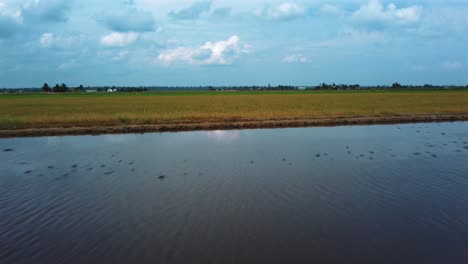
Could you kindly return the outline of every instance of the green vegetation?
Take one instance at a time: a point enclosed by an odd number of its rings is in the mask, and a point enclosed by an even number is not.
[[[212,91],[178,92],[111,93],[52,93],[8,94],[0,95],[0,129],[39,128],[83,126],[110,126],[126,124],[161,124],[186,122],[199,123],[263,120],[283,120],[331,117],[417,115],[442,114],[468,114],[468,91],[427,91],[290,91],[216,92]]]

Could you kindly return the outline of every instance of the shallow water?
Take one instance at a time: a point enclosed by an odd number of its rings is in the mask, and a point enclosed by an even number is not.
[[[271,263],[468,263],[468,123],[455,123],[228,131],[91,136],[0,139],[0,263]]]

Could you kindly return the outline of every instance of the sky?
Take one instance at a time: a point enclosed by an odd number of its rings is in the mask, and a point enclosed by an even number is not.
[[[316,85],[323,82],[369,85],[398,83],[417,84],[468,85],[468,0],[357,0],[313,1],[211,0],[0,0],[0,88],[39,87],[45,82],[50,84],[65,83],[71,85],[100,86],[104,85],[129,86],[271,85]]]

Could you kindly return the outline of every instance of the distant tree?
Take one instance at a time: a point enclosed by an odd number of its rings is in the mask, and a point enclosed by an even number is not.
[[[42,87],[42,91],[45,92],[50,92],[51,90],[48,84],[46,83],[44,83]]]
[[[403,86],[397,82],[396,82],[392,84],[392,88],[397,89],[397,88],[401,88]]]
[[[61,85],[56,84],[52,90],[55,93],[67,92],[68,90],[68,86],[67,88],[66,84],[62,83]]]
[[[65,83],[62,83],[60,86],[61,93],[62,92],[67,92],[69,90]]]
[[[74,91],[79,92],[85,92],[85,89],[83,85],[82,85],[78,86],[78,87],[74,89]]]
[[[54,93],[60,92],[60,86],[57,84],[56,83],[52,90]]]

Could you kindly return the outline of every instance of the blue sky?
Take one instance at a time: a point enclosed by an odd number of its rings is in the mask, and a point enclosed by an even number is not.
[[[400,83],[411,84],[468,84],[468,0],[443,0],[388,1],[384,0],[288,1],[240,0],[235,1],[149,0],[74,0],[0,0],[0,87],[25,87],[40,86],[43,82],[75,85],[167,85],[171,86],[226,85],[262,85],[269,84],[315,85],[322,82],[359,83],[364,85]]]

